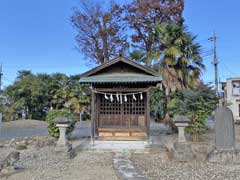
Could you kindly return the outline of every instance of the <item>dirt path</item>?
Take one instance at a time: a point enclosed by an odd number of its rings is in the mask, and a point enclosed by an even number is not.
[[[113,165],[116,172],[120,178],[120,179],[133,180],[147,180],[147,178],[136,169],[133,164],[129,157],[130,157],[130,154],[126,152],[122,152],[120,153],[116,153],[113,159]]]

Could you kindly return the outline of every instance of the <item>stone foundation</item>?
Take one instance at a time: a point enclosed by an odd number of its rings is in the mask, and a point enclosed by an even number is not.
[[[169,159],[170,158],[174,160],[182,162],[186,162],[194,160],[201,161],[206,161],[208,157],[208,154],[213,150],[213,146],[207,143],[203,143],[201,142],[197,143],[191,142],[187,142],[183,143],[179,142],[175,142],[171,148],[172,149],[167,148],[170,153]]]
[[[73,149],[71,144],[67,143],[66,145],[57,145],[55,148],[55,152],[62,155],[67,157],[71,159],[75,157],[75,153],[74,149]]]
[[[240,149],[232,149],[228,150],[215,150],[210,153],[208,157],[209,162],[223,164],[240,164]]]
[[[172,158],[177,161],[185,162],[194,160],[194,153],[192,149],[192,145],[189,143],[183,143],[177,142],[173,144]]]

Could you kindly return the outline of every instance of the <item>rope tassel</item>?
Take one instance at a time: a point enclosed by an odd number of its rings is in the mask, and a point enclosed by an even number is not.
[[[124,101],[127,102],[127,96],[125,94],[124,99]]]
[[[113,102],[113,95],[111,93],[110,97],[110,101]]]
[[[137,100],[135,94],[133,94],[133,100],[136,101]]]
[[[116,94],[117,102],[119,102],[119,97],[118,93]]]
[[[144,94],[140,93],[140,100],[143,100],[143,95]]]
[[[109,99],[106,93],[105,93],[104,97],[106,97],[104,98],[108,100]]]

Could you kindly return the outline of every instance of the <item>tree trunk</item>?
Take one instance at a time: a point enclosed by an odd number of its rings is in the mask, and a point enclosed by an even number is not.
[[[195,142],[199,142],[200,133],[197,131],[196,130],[193,134],[193,141]]]

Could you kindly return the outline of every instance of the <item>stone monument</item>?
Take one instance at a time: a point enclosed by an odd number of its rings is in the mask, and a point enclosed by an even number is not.
[[[2,112],[0,112],[0,135],[1,137],[2,125]]]
[[[215,116],[215,123],[216,121],[215,130],[215,149],[210,153],[208,158],[210,162],[219,163],[225,163],[223,164],[230,163],[235,163],[239,164],[240,162],[240,150],[236,149],[235,146],[235,132],[233,114],[230,109],[221,105],[216,109]]]
[[[215,125],[215,140],[216,144],[215,144],[217,149],[234,149],[235,147],[235,135],[234,120],[232,111],[229,108],[221,106],[216,109],[215,120],[216,124]]]

